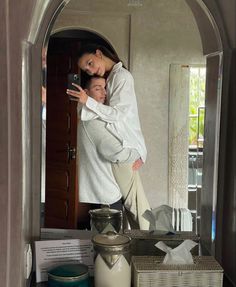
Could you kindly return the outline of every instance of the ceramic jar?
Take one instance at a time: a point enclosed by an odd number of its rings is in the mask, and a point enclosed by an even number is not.
[[[105,233],[109,231],[114,231],[117,233],[122,232],[122,227],[123,223],[122,218],[122,211],[113,209],[111,209],[108,207],[104,207],[100,209],[89,210],[90,218],[90,222],[91,230],[95,233]]]
[[[59,266],[58,266],[48,271],[48,286],[51,287],[89,287],[89,277],[88,268],[86,265],[82,264],[67,264]]]
[[[92,240],[94,247],[95,254],[94,267],[94,277],[95,287],[131,287],[131,266],[130,243],[131,240],[128,236],[114,233],[115,232],[108,232],[105,234],[98,234],[94,236]]]

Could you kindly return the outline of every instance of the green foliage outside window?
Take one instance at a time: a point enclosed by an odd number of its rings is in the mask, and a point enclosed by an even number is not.
[[[190,67],[190,86],[189,109],[189,145],[193,147],[203,147],[204,133],[204,122],[205,92],[205,88],[206,68],[204,67]]]

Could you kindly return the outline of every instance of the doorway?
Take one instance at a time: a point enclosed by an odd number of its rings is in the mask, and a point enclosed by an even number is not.
[[[80,47],[88,42],[95,42],[104,46],[114,51],[107,41],[96,34],[88,31],[80,30],[66,30],[52,35],[49,40],[47,52],[46,78],[46,121],[42,116],[42,122],[43,131],[46,135],[42,144],[44,148],[42,156],[43,158],[42,163],[45,162],[45,166],[42,166],[42,176],[45,172],[45,180],[42,184],[41,193],[41,227],[52,228],[77,229],[84,229],[89,228],[89,217],[88,212],[91,204],[79,203],[78,171],[78,164],[77,127],[78,123],[77,112],[77,102],[71,100],[66,93],[69,73],[79,75],[82,87],[86,79],[86,75],[79,70],[77,63],[77,53]]]

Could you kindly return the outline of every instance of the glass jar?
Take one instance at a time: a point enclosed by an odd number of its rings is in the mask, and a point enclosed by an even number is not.
[[[110,207],[105,206],[100,209],[96,209],[92,210],[89,211],[90,217],[90,222],[91,230],[95,233],[105,233],[109,231],[113,231],[117,233],[122,232],[122,226],[123,222],[122,211],[113,209],[108,208]]]
[[[115,233],[111,231],[104,234],[98,234],[94,236],[92,240],[94,247],[95,254],[94,265],[94,277],[95,287],[130,287],[131,285],[131,266],[130,243],[131,240],[128,236]]]

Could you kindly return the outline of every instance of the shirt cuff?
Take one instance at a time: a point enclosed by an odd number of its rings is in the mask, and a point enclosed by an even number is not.
[[[86,107],[94,111],[94,109],[95,111],[98,104],[98,102],[92,98],[90,97],[89,96],[86,102]]]

